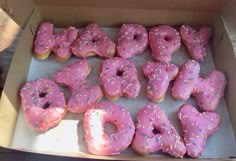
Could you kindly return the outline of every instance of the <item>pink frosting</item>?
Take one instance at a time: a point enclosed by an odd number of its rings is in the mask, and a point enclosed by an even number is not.
[[[120,154],[120,152],[126,149],[130,144],[133,138],[133,137],[135,130],[134,124],[132,119],[128,110],[117,104],[110,102],[102,102],[97,104],[86,112],[84,118],[85,140],[86,140],[89,152],[94,154],[101,155],[115,155]],[[106,133],[104,127],[106,122],[109,122],[115,125],[118,131],[114,133],[109,135]]]
[[[138,80],[137,75],[137,71],[135,66],[131,61],[124,58],[114,57],[115,58],[110,58],[103,61],[101,68],[100,81],[103,86],[104,89],[106,94],[111,97],[119,96],[123,96],[124,95],[131,98],[135,98],[138,96],[141,86]]]
[[[74,27],[69,27],[64,30],[64,31],[59,34],[54,35],[55,43],[53,49],[52,49],[55,54],[60,58],[64,58],[70,56],[71,54],[71,46],[72,44],[76,39],[78,35],[78,30]]]
[[[226,80],[225,75],[221,72],[216,70],[212,70],[214,71],[209,72],[205,78],[200,78],[198,83],[197,85],[197,89],[198,89],[194,94],[194,95],[196,98],[197,105],[204,111],[215,111],[219,103],[220,99],[224,96],[224,92],[226,84]]]
[[[187,100],[190,96],[191,95],[195,96],[197,104],[203,111],[213,111],[217,108],[221,98],[224,96],[224,92],[226,84],[226,80],[225,76],[222,72],[215,70],[210,71],[205,78],[203,78],[199,77],[200,66],[199,65],[196,61],[192,60],[187,60],[180,68],[179,73],[177,76],[172,89],[172,94],[175,98],[185,100]]]
[[[137,122],[135,136],[132,143],[132,146],[134,150],[141,154],[148,154],[152,152],[156,152],[161,150],[175,157],[181,157],[181,159],[186,152],[186,150],[185,145],[176,130],[170,122],[165,114],[157,105],[153,104],[148,104],[139,111],[137,118],[138,124]]]
[[[71,48],[74,55],[75,55],[82,58],[86,58],[89,52],[90,53],[95,53],[99,56],[105,58],[113,57],[115,53],[116,48],[115,50],[116,45],[115,44],[109,37],[97,24],[93,23],[91,24],[89,24],[83,31],[80,36],[73,44]]]
[[[72,91],[76,90],[85,84],[86,84],[86,77],[87,77],[89,73],[90,67],[86,60],[80,60],[82,61],[77,61],[66,66],[62,68],[54,75],[54,79],[57,83],[62,84],[63,84],[69,87],[70,91]]]
[[[180,29],[180,33],[183,41],[187,48],[190,53],[190,55],[194,60],[199,61],[203,61],[203,60],[206,55],[206,45],[208,42],[211,36],[212,32],[211,28],[207,27],[204,27],[200,28],[199,32],[198,32],[189,26],[185,25],[182,25]]]
[[[178,32],[173,28],[169,26],[159,26],[157,27],[153,27],[149,32],[149,44],[151,48],[153,58],[162,62],[170,62],[172,54],[180,48],[181,44],[181,38]]]
[[[41,23],[39,27],[37,32],[35,41],[34,42],[34,52],[37,54],[44,54],[52,49],[54,44],[53,30],[54,30],[53,24],[52,24],[48,22],[45,22]]]
[[[99,86],[95,86],[83,85],[81,87],[76,90],[72,91],[72,95],[68,102],[68,110],[74,113],[80,113],[84,112],[89,108],[95,103],[99,101],[102,98],[103,94],[100,87]]]
[[[135,55],[141,54],[146,48],[148,44],[148,35],[146,30],[142,25],[134,24],[123,24],[118,34],[117,43],[117,55],[124,58],[129,58]]]
[[[156,102],[162,101],[162,100],[164,97],[170,82],[171,81],[175,78],[178,73],[178,67],[173,64],[168,64],[160,62],[155,63],[153,62],[147,62],[147,63],[143,65],[143,71],[144,75],[148,78],[147,88],[146,86],[147,92],[147,97],[153,101]]]
[[[58,86],[54,82],[50,80],[45,78],[40,79],[33,82],[24,84],[20,91],[21,101],[22,107],[27,120],[28,120],[29,124],[38,130],[44,132],[53,127],[59,124],[66,112],[66,103],[64,94],[61,91]]]
[[[84,60],[80,61],[78,61],[68,65],[58,71],[54,76],[55,81],[58,83],[68,86],[72,94],[68,102],[68,110],[74,113],[80,113],[84,112],[89,108],[95,103],[99,101],[100,101],[103,95],[101,90],[99,86],[91,86],[87,85],[86,81],[86,77],[88,76],[90,69],[89,64]]]
[[[195,158],[199,157],[202,153],[206,141],[208,137],[209,136],[216,132],[221,123],[221,119],[219,115],[215,113],[211,112],[207,112],[199,113],[193,106],[185,104],[181,106],[178,113],[178,117],[181,123],[184,139],[188,155],[193,158]]]
[[[183,64],[182,64],[179,70],[179,72],[175,80],[172,90],[172,94],[174,98],[183,100],[187,100],[190,96],[190,95],[196,91],[196,85],[198,81],[199,78],[200,66],[196,61],[192,60],[188,60]]]

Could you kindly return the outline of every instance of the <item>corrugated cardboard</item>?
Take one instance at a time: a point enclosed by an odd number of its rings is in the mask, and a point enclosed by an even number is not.
[[[147,0],[143,1],[133,0],[118,0],[114,1],[104,0],[93,0],[83,1],[69,0],[65,1],[59,0],[37,0],[33,1],[29,0],[23,2],[14,0],[9,1],[0,1],[1,8],[9,14],[24,30],[21,40],[18,46],[10,68],[0,103],[0,145],[6,147],[11,147],[12,138],[13,136],[20,103],[19,96],[19,90],[22,84],[25,82],[32,56],[32,45],[36,28],[41,21],[48,20],[55,24],[58,28],[70,25],[74,25],[83,27],[90,22],[96,22],[103,26],[117,26],[127,22],[133,22],[142,24],[146,26],[151,26],[159,24],[180,25],[180,24],[203,25],[210,25],[214,31],[214,35],[211,42],[213,55],[217,69],[224,71],[228,77],[228,85],[226,91],[225,97],[234,130],[236,133],[236,108],[236,99],[234,98],[236,89],[236,70],[235,49],[233,45],[235,46],[235,22],[233,22],[235,15],[235,1],[225,0],[206,0],[202,1],[196,0],[167,0],[163,1],[159,0]],[[114,157],[99,157],[86,154],[69,154],[67,153],[62,155],[95,158],[114,159]],[[146,158],[135,157],[118,157],[122,159],[142,160]],[[1,5],[5,3],[5,6]]]

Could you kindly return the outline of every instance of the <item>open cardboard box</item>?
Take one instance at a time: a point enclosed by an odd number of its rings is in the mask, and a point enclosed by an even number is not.
[[[11,147],[20,105],[19,90],[23,83],[25,83],[32,58],[32,46],[37,26],[43,21],[47,20],[53,23],[57,27],[65,27],[71,25],[78,27],[84,27],[90,22],[95,22],[104,27],[119,27],[122,23],[129,22],[139,23],[147,27],[161,24],[174,25],[189,24],[198,26],[203,25],[207,25],[211,26],[214,32],[211,42],[211,48],[216,68],[226,73],[228,81],[227,88],[225,92],[225,98],[234,132],[236,135],[236,99],[234,98],[236,94],[236,61],[235,56],[236,48],[235,46],[236,22],[234,22],[234,16],[236,13],[236,1],[230,0],[167,0],[163,1],[159,0],[117,0],[113,1],[107,0],[69,0],[65,1],[61,0],[26,0],[24,1],[11,0],[0,2],[2,10],[4,10],[23,30],[22,36],[13,58],[2,94],[0,105],[0,145],[7,148],[15,148]],[[137,155],[130,157],[120,155],[111,157],[99,156],[81,153],[63,153],[51,153],[49,154],[101,159],[114,159],[137,160],[147,160],[158,159],[151,157],[140,157]],[[32,151],[29,149],[20,149],[24,151]],[[170,159],[162,158],[165,161]]]

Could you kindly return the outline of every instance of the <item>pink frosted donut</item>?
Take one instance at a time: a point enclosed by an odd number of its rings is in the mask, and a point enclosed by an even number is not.
[[[144,155],[144,154],[148,154],[152,152],[156,152],[162,150],[162,151],[171,155],[175,157],[181,157],[181,159],[186,152],[186,150],[185,145],[176,130],[170,122],[165,114],[157,105],[153,104],[148,104],[139,111],[137,116],[137,120],[138,122],[136,126],[136,132],[132,144],[133,149],[137,152]]]
[[[207,112],[199,113],[193,106],[189,105],[186,104],[181,106],[178,113],[178,117],[181,123],[185,145],[186,145],[186,149],[189,156],[193,158],[198,158],[202,153],[206,141],[209,136],[216,132],[221,123],[221,119],[219,115],[215,113],[211,112]]]
[[[199,65],[196,61],[192,60],[187,60],[180,68],[179,73],[177,76],[172,89],[172,94],[175,98],[183,100],[187,100],[190,96],[191,95],[195,96],[197,104],[203,111],[213,111],[217,108],[221,98],[224,96],[224,92],[226,84],[226,80],[225,76],[222,72],[215,70],[210,71],[205,78],[203,78],[199,77],[200,66]]]
[[[29,124],[36,129],[43,132],[47,131],[50,128],[54,127],[59,124],[62,119],[66,113],[67,110],[66,105],[65,97],[64,95],[59,88],[54,82],[50,80],[45,78],[40,79],[33,82],[24,84],[20,91],[21,103],[23,108],[24,114]]]
[[[171,60],[172,54],[178,50],[180,48],[181,44],[181,38],[178,32],[173,28],[169,26],[159,26],[157,27],[153,27],[149,32],[149,44],[151,48],[153,58],[162,62],[170,62]]]
[[[91,86],[87,85],[86,81],[86,77],[87,77],[90,71],[90,67],[88,63],[84,60],[82,61],[78,61],[68,65],[58,71],[54,76],[55,81],[58,83],[68,86],[72,94],[68,102],[68,110],[71,112],[76,113],[80,113],[84,112],[89,108],[95,103],[101,100],[101,99],[103,95],[101,88],[98,86]]]
[[[104,91],[106,97],[111,100],[115,100],[119,99],[119,97],[124,95],[131,98],[135,98],[138,96],[141,86],[137,78],[138,74],[135,66],[131,61],[124,58],[114,57],[115,58],[111,58],[104,60],[101,67],[100,82],[103,87]]]
[[[117,43],[117,55],[124,58],[129,58],[135,55],[141,54],[146,48],[148,44],[148,35],[146,30],[142,25],[134,24],[123,24],[118,34]]]
[[[130,144],[132,140],[135,130],[134,124],[130,115],[129,111],[126,109],[117,104],[110,102],[103,102],[96,104],[93,108],[89,109],[85,114],[84,119],[85,139],[88,147],[88,151],[93,154],[102,155],[115,155],[120,154],[120,152],[126,149]],[[112,123],[116,126],[117,130],[118,131],[114,133],[110,135],[106,134],[104,127],[106,122],[108,122]]]
[[[186,46],[190,54],[190,55],[194,60],[199,61],[203,61],[203,60],[206,55],[206,45],[208,42],[211,36],[212,32],[211,28],[207,27],[204,27],[200,28],[199,32],[198,32],[189,26],[185,25],[182,25],[180,29],[180,34],[184,43]]]
[[[184,101],[188,99],[193,92],[197,91],[196,86],[197,82],[198,83],[200,68],[200,66],[196,61],[192,60],[188,60],[183,64],[182,64],[179,70],[179,72],[175,80],[172,90],[172,94],[174,98],[184,100]]]
[[[54,41],[53,32],[54,28],[53,24],[52,24],[48,22],[45,22],[41,23],[37,31],[36,37],[34,43],[34,50],[36,58],[42,60],[47,59],[54,45]]]
[[[63,62],[69,59],[72,53],[71,52],[71,46],[72,44],[76,39],[78,35],[78,30],[74,27],[68,27],[59,34],[54,35],[55,43],[52,49],[53,52],[55,53],[56,57],[57,60]]]
[[[96,55],[96,54],[101,57],[106,58],[113,57],[115,53],[116,49],[116,45],[115,44],[109,37],[97,24],[93,23],[91,24],[89,24],[83,31],[80,36],[73,44],[71,48],[74,55],[75,55],[78,57],[84,58]]]
[[[199,80],[197,84],[197,91],[194,93],[193,94],[196,98],[197,105],[204,111],[215,111],[216,107],[217,108],[221,98],[224,96],[224,92],[226,84],[226,80],[225,76],[222,72],[215,70],[211,71],[210,71],[205,78],[199,78]]]
[[[146,86],[147,93],[147,97],[151,100],[155,102],[160,102],[164,100],[165,94],[169,85],[170,81],[172,81],[177,76],[178,72],[178,67],[173,64],[168,64],[160,62],[155,62],[157,63],[152,62],[148,62],[143,65],[143,69],[144,77],[145,75],[148,79],[147,88]]]

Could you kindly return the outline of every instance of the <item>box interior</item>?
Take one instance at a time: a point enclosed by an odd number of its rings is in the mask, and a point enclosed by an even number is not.
[[[90,1],[74,0],[65,1],[47,0],[36,0],[27,2],[26,6],[31,6],[32,11],[30,9],[23,13],[17,9],[16,4],[20,7],[25,4],[17,2],[7,4],[13,9],[11,17],[24,29],[23,34],[14,56],[12,62],[2,94],[0,102],[0,125],[1,129],[0,138],[0,145],[6,147],[11,147],[12,139],[14,132],[17,117],[20,105],[20,101],[18,93],[21,86],[26,80],[32,56],[32,45],[38,24],[42,21],[48,20],[55,24],[56,27],[64,27],[69,25],[73,25],[79,27],[84,27],[90,22],[96,22],[105,27],[120,26],[122,23],[129,22],[139,23],[147,27],[162,24],[174,25],[187,24],[195,25],[199,26],[204,25],[208,25],[212,27],[214,32],[211,42],[211,46],[215,63],[217,69],[221,70],[226,73],[228,82],[227,88],[225,94],[226,102],[234,131],[236,132],[236,118],[234,115],[236,112],[236,101],[234,98],[236,87],[235,80],[236,82],[236,64],[234,51],[231,40],[228,34],[228,31],[225,25],[224,17],[221,16],[223,8],[228,3],[232,2],[228,0],[207,0],[203,1],[191,0],[192,1],[184,0],[168,0],[164,1],[156,0],[141,1],[127,0],[118,1],[101,0],[97,1],[89,0]],[[17,15],[19,12],[22,14]]]

